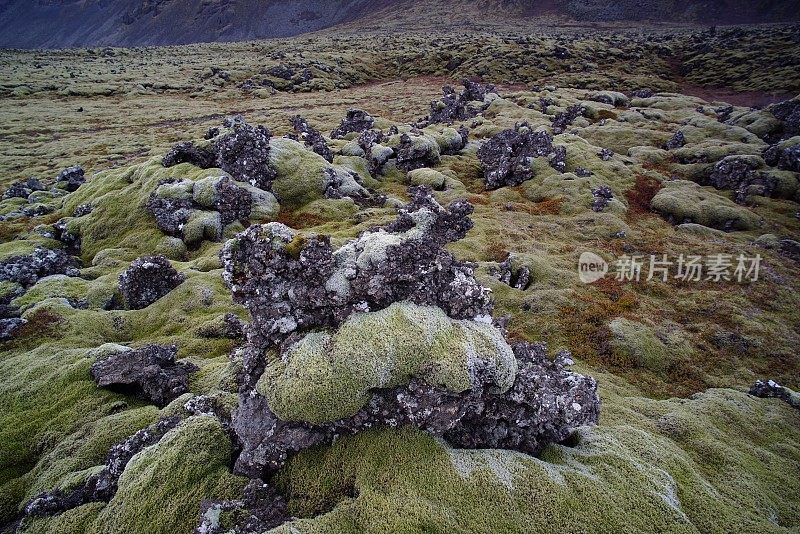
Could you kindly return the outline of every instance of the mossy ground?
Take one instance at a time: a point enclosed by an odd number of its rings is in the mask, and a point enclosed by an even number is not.
[[[760,154],[766,145],[755,136],[771,126],[740,105],[736,127],[716,122],[713,102],[672,92],[632,101],[629,109],[588,100],[596,90],[654,89],[675,91],[687,82],[769,92],[800,91],[798,74],[775,66],[796,47],[783,32],[760,27],[727,49],[714,40],[709,54],[687,29],[640,39],[611,35],[511,36],[477,34],[467,43],[459,36],[401,35],[389,38],[367,33],[332,41],[330,34],[291,40],[164,49],[43,52],[0,51],[2,184],[37,174],[49,178],[73,162],[86,166],[88,182],[72,195],[46,200],[56,211],[42,217],[0,222],[0,258],[29,253],[35,245],[59,246],[33,229],[72,214],[77,206],[91,201],[94,211],[69,223],[81,232],[83,266],[81,280],[46,279],[17,300],[29,321],[16,339],[0,346],[0,524],[14,517],[23,503],[42,490],[72,484],[101,463],[109,446],[167,413],[129,397],[96,388],[87,371],[102,344],[176,343],[181,357],[201,367],[190,383],[194,395],[234,390],[228,356],[235,342],[208,334],[226,311],[246,317],[220,279],[219,242],[204,241],[191,250],[179,247],[157,229],[144,204],[160,179],[175,177],[198,180],[221,173],[182,165],[164,170],[157,161],[173,142],[201,137],[232,111],[281,135],[289,132],[288,117],[299,112],[325,134],[335,127],[349,106],[365,109],[386,124],[405,124],[424,116],[443,84],[469,74],[499,83],[502,97],[470,125],[470,144],[458,156],[444,156],[436,169],[440,203],[466,197],[473,203],[475,227],[450,249],[457,258],[479,263],[478,278],[493,290],[497,315],[510,315],[510,338],[547,341],[551,349],[568,348],[577,357],[579,370],[599,378],[604,412],[598,428],[584,431],[575,447],[553,446],[539,459],[499,451],[452,451],[423,434],[406,429],[368,432],[298,456],[277,476],[294,512],[306,518],[291,525],[302,532],[451,531],[455,532],[574,531],[595,524],[597,531],[780,531],[800,528],[797,413],[778,401],[753,399],[740,392],[757,378],[769,377],[799,389],[800,268],[796,262],[755,242],[763,233],[782,238],[800,236],[796,201],[756,198],[753,206],[735,207],[755,223],[731,234],[694,226],[675,227],[650,209],[654,198],[677,177],[691,181],[728,154]],[[234,496],[241,482],[229,474],[230,446],[210,420],[191,420],[155,449],[144,451],[127,472],[115,502],[82,506],[57,518],[30,523],[30,532],[185,532],[196,522],[201,498]],[[483,190],[476,141],[527,119],[535,128],[549,125],[554,114],[579,101],[590,109],[554,142],[567,147],[567,181],[539,160],[534,181],[488,193]],[[576,266],[580,253],[589,249],[610,261],[625,252],[643,255],[762,255],[762,278],[750,284],[676,281],[579,283]],[[393,218],[393,210],[313,197],[303,206],[283,205],[276,219],[304,232],[331,234],[336,245]],[[104,310],[119,275],[135,257],[164,250],[188,280],[143,311]],[[330,91],[302,87],[299,93],[244,92],[235,85],[260,71],[268,56],[271,63],[317,59],[338,66],[315,81]],[[512,289],[487,273],[509,254],[533,272],[527,290]],[[391,168],[369,186],[400,200],[413,177]],[[591,188],[609,184],[616,198],[607,213],[591,212]],[[680,128],[691,142],[672,154],[659,147]],[[231,68],[230,83],[201,76],[211,63]],[[730,205],[730,192],[698,187],[713,203]],[[561,61],[549,54],[558,43],[569,45],[573,58]],[[683,77],[675,73],[676,57],[694,65]],[[599,148],[612,148],[616,156],[602,162]],[[72,308],[63,298],[85,300],[85,308]],[[594,172],[589,178],[575,176],[577,166]],[[553,100],[545,114],[539,107],[541,97]],[[22,203],[4,201],[9,211]]]

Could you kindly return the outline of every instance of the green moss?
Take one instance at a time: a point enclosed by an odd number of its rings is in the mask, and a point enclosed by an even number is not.
[[[89,532],[90,527],[95,521],[97,517],[106,504],[102,502],[92,502],[67,511],[62,514],[49,518],[34,519],[26,522],[21,532],[25,534],[65,534],[81,532]]]
[[[228,468],[231,458],[231,445],[228,437],[217,420],[211,416],[190,417],[177,428],[167,433],[157,445],[147,448],[132,458],[119,480],[119,488],[113,499],[100,512],[86,533],[144,532],[169,534],[189,531],[196,526],[198,518],[198,503],[205,499],[233,499],[244,485],[245,479],[231,475]]]
[[[237,182],[237,185],[249,191],[251,195],[252,203],[250,216],[250,220],[255,223],[262,223],[274,220],[277,216],[280,210],[280,206],[275,196],[271,193],[241,182]]]
[[[651,202],[652,209],[670,218],[677,223],[692,222],[717,229],[748,230],[756,228],[760,225],[759,218],[746,208],[739,206],[710,188],[703,188],[695,183],[683,180],[675,180],[664,184],[664,188],[659,191],[653,198]]]
[[[351,316],[334,334],[322,332],[308,334],[296,344],[281,358],[273,358],[257,386],[258,391],[268,399],[271,409],[283,419],[318,423],[352,415],[367,401],[371,388],[388,388],[403,384],[413,376],[458,392],[472,387],[474,369],[484,366],[491,370],[500,389],[509,388],[516,373],[516,362],[510,349],[496,328],[483,322],[450,320],[439,308],[422,307],[407,303],[396,303],[383,310]]]
[[[321,199],[313,201],[297,211],[293,216],[300,222],[321,223],[327,221],[339,223],[347,222],[354,214],[360,211],[360,207],[350,198],[343,198],[339,199]]]
[[[39,301],[53,297],[66,298],[72,302],[76,302],[86,298],[89,289],[90,283],[80,278],[63,275],[53,275],[41,279],[23,295],[12,301],[12,305],[23,309]]]
[[[196,188],[199,182],[196,183],[189,180],[181,180],[176,182],[165,183],[157,187],[155,191],[157,197],[170,199],[191,200],[193,196],[193,188]]]
[[[712,390],[688,400],[657,401],[621,396],[617,381],[612,379],[604,393],[605,422],[595,429],[581,429],[575,447],[552,445],[537,459],[509,451],[451,450],[423,433],[409,429],[373,431],[339,439],[333,446],[305,451],[290,460],[276,481],[290,497],[290,510],[304,518],[326,511],[315,518],[297,520],[275,530],[280,533],[403,532],[429,531],[446,532],[536,532],[575,531],[590,525],[598,532],[637,531],[691,532],[702,531],[753,531],[778,532],[800,525],[799,485],[794,473],[800,463],[800,454],[794,444],[800,436],[797,412],[777,401],[763,401],[732,390]]]
[[[223,230],[220,213],[216,211],[193,211],[183,228],[184,241],[188,247],[198,247],[203,240],[214,241],[218,241],[222,239],[223,235]]]
[[[663,371],[680,359],[679,351],[684,351],[683,347],[668,347],[655,333],[651,328],[644,324],[621,318],[612,320],[609,326],[613,335],[612,342],[612,349],[621,353],[623,358],[631,360],[638,366],[653,371]]]
[[[447,176],[435,170],[428,168],[422,168],[410,171],[407,175],[408,182],[412,185],[425,185],[430,187],[435,190],[443,190],[447,181]]]
[[[176,261],[182,261],[186,259],[188,250],[185,242],[179,238],[170,236],[165,236],[157,243],[154,253],[158,255],[165,255],[168,259]]]

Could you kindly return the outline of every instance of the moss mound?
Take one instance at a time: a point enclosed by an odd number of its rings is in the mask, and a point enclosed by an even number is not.
[[[582,430],[572,446],[550,446],[540,459],[502,451],[451,451],[425,434],[409,430],[381,430],[341,439],[329,448],[302,452],[279,474],[279,484],[290,495],[290,510],[302,517],[329,511],[315,518],[296,520],[273,531],[277,533],[411,532],[426,531],[467,532],[564,532],[590,525],[599,533],[627,530],[648,532],[747,531],[780,532],[800,526],[799,482],[794,474],[800,465],[800,453],[795,445],[800,435],[800,415],[780,401],[765,402],[731,390],[711,390],[687,400],[656,401],[604,393],[607,421],[594,429]]]
[[[311,333],[295,344],[280,358],[273,358],[257,385],[258,391],[268,399],[270,407],[281,419],[321,423],[351,416],[369,400],[369,390],[376,388],[389,388],[404,384],[413,376],[460,393],[474,384],[473,375],[479,369],[489,371],[494,377],[498,388],[503,391],[512,385],[516,371],[516,361],[510,348],[498,330],[490,324],[464,320],[451,320],[440,308],[417,306],[410,303],[396,303],[380,311],[353,315],[333,334],[323,332]]]

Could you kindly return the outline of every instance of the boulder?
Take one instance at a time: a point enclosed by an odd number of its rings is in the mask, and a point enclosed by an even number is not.
[[[188,391],[188,375],[196,369],[193,365],[176,362],[177,346],[150,345],[134,350],[121,350],[97,361],[91,366],[91,374],[98,386],[125,393],[130,393],[162,407]]]
[[[66,190],[70,192],[76,191],[85,181],[85,171],[79,166],[73,166],[65,169],[60,172],[56,179],[56,182],[64,182],[66,185]]]
[[[156,301],[177,287],[185,280],[185,276],[174,269],[167,258],[163,256],[144,256],[133,261],[129,267],[119,277],[119,289],[126,303],[130,309],[142,309]]]
[[[555,154],[560,157],[561,152],[555,152],[552,136],[545,131],[533,131],[527,123],[517,124],[514,129],[507,129],[492,137],[481,146],[477,154],[483,170],[486,189],[491,190],[506,186],[515,186],[533,178],[532,159],[539,157]],[[562,171],[565,165],[558,165],[559,161],[554,161],[554,167]],[[565,148],[563,154],[565,156]]]
[[[368,113],[364,111],[356,109],[349,109],[345,117],[341,122],[339,126],[331,132],[331,138],[336,139],[341,139],[351,133],[358,133],[363,132],[372,128],[374,124],[374,118]]]

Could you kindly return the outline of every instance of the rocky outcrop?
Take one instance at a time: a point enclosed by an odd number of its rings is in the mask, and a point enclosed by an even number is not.
[[[515,269],[511,254],[510,256],[496,267],[489,271],[502,282],[516,289],[524,290],[528,288],[532,280],[532,275],[529,267],[523,265]]]
[[[515,186],[533,178],[534,173],[531,167],[534,158],[552,155],[551,165],[562,173],[566,166],[564,159],[566,152],[562,146],[558,152],[554,147],[552,136],[545,131],[533,131],[526,122],[518,125],[513,129],[507,129],[494,136],[483,144],[478,151],[478,156],[483,170],[486,189],[491,190],[507,186]]]
[[[183,163],[188,163],[204,169],[209,168],[216,167],[217,163],[217,156],[215,152],[207,148],[201,148],[197,147],[190,141],[177,143],[162,159],[162,165],[165,167],[171,167]]]
[[[788,138],[800,135],[800,98],[796,98],[771,105],[766,109],[781,122],[781,137]]]
[[[432,123],[445,123],[450,124],[454,122],[466,120],[476,116],[487,108],[490,102],[486,102],[486,96],[491,93],[496,93],[495,85],[478,83],[465,79],[462,84],[465,88],[458,94],[452,86],[444,86],[442,90],[444,97],[440,100],[431,102],[430,114],[425,122]]]
[[[683,147],[686,143],[685,137],[682,131],[678,130],[673,135],[662,147],[666,150],[674,150]]]
[[[244,445],[235,468],[240,472],[255,477],[271,474],[281,467],[289,456],[308,447],[330,443],[339,436],[351,434],[377,426],[395,427],[412,425],[443,438],[456,448],[508,448],[536,454],[548,443],[563,441],[580,425],[596,423],[599,411],[596,381],[566,370],[565,365],[571,361],[567,353],[562,353],[551,362],[543,345],[520,344],[513,346],[520,368],[513,386],[501,394],[494,391],[497,385],[491,380],[483,381],[469,389],[459,393],[414,379],[402,387],[372,391],[372,396],[364,407],[351,417],[325,424],[317,425],[281,420],[272,411],[265,397],[258,395],[244,396],[234,418],[234,429]]]
[[[568,126],[572,124],[583,112],[583,106],[579,104],[571,105],[563,111],[556,114],[552,121],[552,125],[553,133],[557,135],[565,132]]]
[[[56,182],[64,182],[67,191],[72,192],[76,191],[85,181],[85,171],[79,166],[74,166],[65,169],[60,172],[56,179]]]
[[[119,276],[119,289],[128,307],[132,309],[142,309],[156,301],[177,287],[185,280],[185,276],[174,269],[165,256],[144,256],[133,261],[130,266]]]
[[[345,117],[341,122],[339,126],[331,132],[331,138],[336,139],[342,139],[348,134],[353,132],[358,133],[363,132],[372,128],[374,124],[374,118],[368,113],[364,111],[356,109],[349,109]]]
[[[394,302],[408,300],[419,304],[439,306],[454,318],[469,318],[491,314],[489,293],[474,280],[472,265],[458,261],[443,247],[449,242],[461,239],[472,226],[468,216],[474,208],[466,201],[456,201],[445,209],[434,200],[430,188],[412,188],[412,202],[400,211],[395,223],[366,232],[357,239],[334,251],[328,238],[323,236],[303,236],[278,222],[251,227],[226,244],[221,254],[225,269],[224,277],[233,294],[234,301],[249,307],[253,320],[248,333],[249,343],[260,351],[280,344],[296,332],[315,327],[335,327],[353,313],[379,310]],[[259,363],[245,361],[246,368],[257,368]]]
[[[776,167],[783,170],[787,170],[800,173],[800,143],[784,146],[781,144],[772,145],[766,149],[763,154],[763,158],[768,165]]]
[[[98,386],[126,393],[132,393],[159,406],[164,406],[188,390],[188,375],[196,369],[193,365],[176,362],[177,346],[150,345],[134,350],[120,350],[94,363],[91,368],[91,374]]]
[[[407,134],[402,134],[400,138],[400,142],[396,150],[396,163],[397,167],[405,171],[409,171],[420,168],[427,167],[432,167],[438,164],[440,160],[440,150],[438,144],[431,137],[423,135]]]
[[[295,131],[306,146],[316,153],[322,156],[327,162],[333,162],[333,154],[321,133],[317,130],[311,127],[305,119],[299,115],[295,115],[290,121]]]
[[[31,254],[19,256],[14,256],[0,262],[0,282],[5,281],[15,282],[25,287],[33,286],[40,278],[56,274],[62,274],[75,277],[79,275],[79,260],[69,255],[61,249],[50,249],[37,246]]]
[[[214,149],[217,154],[217,163],[220,168],[231,175],[235,180],[248,183],[266,191],[270,191],[272,182],[276,177],[277,173],[270,163],[270,144],[271,132],[263,126],[253,126],[244,121],[243,117],[238,116],[225,120],[225,126],[231,130],[217,139],[214,144]]]
[[[756,158],[748,157],[728,156],[715,164],[704,185],[710,185],[718,189],[731,190],[734,194],[733,199],[738,204],[746,204],[750,195],[772,196],[777,184],[770,176],[757,170],[764,163]]]
[[[226,501],[204,501],[201,506],[201,516],[200,523],[193,534],[260,534],[278,526],[292,519],[286,500],[273,486],[269,486],[259,479],[253,479],[244,488],[241,499]],[[233,519],[233,524],[223,524],[220,517],[224,514]]]
[[[604,185],[597,188],[592,188],[592,210],[595,212],[602,212],[614,197],[613,192],[609,186]]]
[[[563,441],[576,427],[597,422],[599,404],[595,380],[568,371],[569,355],[562,352],[551,362],[543,345],[523,343],[510,347],[492,321],[489,291],[474,280],[471,266],[457,261],[443,247],[449,242],[463,238],[471,226],[471,205],[460,200],[443,209],[433,198],[428,187],[411,188],[412,202],[400,210],[394,223],[367,232],[333,252],[327,237],[300,235],[278,223],[252,227],[227,243],[223,251],[224,275],[236,301],[247,306],[254,321],[247,327],[248,343],[241,352],[245,369],[240,377],[240,401],[231,425],[242,447],[235,470],[254,479],[265,479],[281,467],[295,452],[373,427],[412,425],[443,438],[457,448],[508,448],[535,454],[547,443]]]
[[[800,395],[790,389],[783,386],[772,380],[757,380],[749,390],[749,394],[757,397],[766,398],[777,398],[785,402],[794,408],[800,409]]]
[[[46,189],[43,183],[35,177],[31,177],[26,180],[12,183],[4,193],[2,199],[15,198],[28,198],[30,194],[36,191],[42,191]]]

